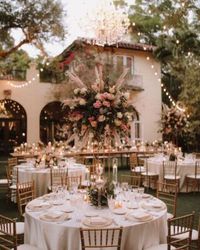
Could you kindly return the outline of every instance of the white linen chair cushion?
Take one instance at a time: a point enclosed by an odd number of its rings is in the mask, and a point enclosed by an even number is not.
[[[6,179],[0,179],[0,185],[3,184],[8,184],[8,180]]]
[[[184,239],[188,237],[188,233],[183,233],[181,234],[180,234],[176,236],[172,237],[173,238],[180,239]],[[192,231],[192,236],[191,240],[198,240],[198,231],[194,229]],[[177,227],[175,225],[175,233],[177,231]],[[174,233],[173,227],[171,227],[172,232]]]
[[[16,184],[12,184],[9,188],[11,189],[15,189],[13,190],[17,189],[17,188]]]
[[[160,245],[149,247],[151,248],[145,248],[145,250],[167,250],[168,249],[168,245],[166,244],[160,244]],[[171,247],[171,249],[177,249],[175,247]]]
[[[26,244],[21,245],[17,246],[17,250],[43,250],[38,248],[37,247]]]
[[[145,168],[142,166],[136,166],[135,168],[131,169],[132,172],[141,173],[141,172],[145,172]]]
[[[197,175],[196,178],[195,177],[195,175],[194,174],[190,175],[186,175],[186,177],[191,178],[193,179],[199,179],[200,181],[200,175]]]
[[[175,176],[173,175],[166,175],[165,174],[164,179],[173,180],[175,179]],[[176,176],[176,179],[180,179],[181,177],[180,176]]]
[[[150,172],[146,173],[148,172],[145,172],[141,173],[141,175],[148,176],[158,176],[158,174],[153,172]]]
[[[16,233],[17,235],[22,234],[24,234],[24,222],[16,222]],[[1,236],[3,233],[0,233]]]

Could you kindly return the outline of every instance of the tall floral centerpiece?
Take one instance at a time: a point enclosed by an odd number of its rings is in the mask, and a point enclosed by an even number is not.
[[[129,140],[130,130],[130,123],[133,117],[134,108],[129,101],[129,94],[124,84],[125,77],[128,71],[127,68],[121,75],[116,82],[110,83],[105,83],[102,76],[103,72],[102,64],[95,67],[96,81],[89,86],[83,83],[79,77],[73,73],[69,73],[69,77],[73,80],[76,85],[74,89],[74,96],[70,99],[64,100],[64,105],[69,106],[70,110],[66,120],[67,124],[72,127],[73,135],[67,140],[69,142],[74,139],[76,147],[81,148],[87,147],[89,143],[94,142],[102,143],[105,145],[111,145],[116,146],[121,144],[121,140]]]
[[[177,141],[180,136],[187,132],[188,128],[188,122],[187,115],[185,111],[176,107],[172,107],[170,108],[165,105],[164,107],[163,105],[163,111],[162,115],[161,126],[162,126],[161,131],[163,134],[165,140],[171,141],[175,144],[177,145],[178,143]]]

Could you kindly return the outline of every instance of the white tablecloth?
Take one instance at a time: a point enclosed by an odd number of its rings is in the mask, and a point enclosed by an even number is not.
[[[178,160],[177,165],[177,175],[179,175],[181,177],[180,182],[180,192],[185,192],[185,184],[184,186],[185,176],[188,174],[194,174],[195,166],[195,161],[191,159],[186,159],[184,160]],[[163,179],[163,161],[167,160],[165,158],[157,157],[152,157],[147,160],[148,164],[148,168],[150,172],[154,172],[158,174],[159,176],[159,181],[162,181]]]
[[[48,168],[35,168],[33,164],[31,163],[22,163],[24,164],[17,165],[18,171],[18,183],[34,180],[36,189],[36,197],[38,197],[47,193],[49,185],[50,185],[50,169]],[[71,176],[82,176],[82,181],[86,180],[85,179],[85,165],[79,164],[74,162],[65,167],[68,168],[68,175]]]
[[[133,221],[127,220],[125,215],[121,215],[115,214],[109,210],[109,208],[98,209],[85,202],[79,200],[79,203],[72,213],[68,213],[71,219],[63,222],[47,222],[39,218],[46,213],[50,213],[50,211],[61,210],[61,207],[70,207],[71,202],[65,200],[63,205],[57,206],[53,205],[48,211],[33,212],[26,208],[25,223],[25,242],[38,247],[43,250],[80,250],[81,248],[79,228],[84,226],[82,222],[86,215],[94,213],[98,214],[98,216],[105,216],[113,219],[113,223],[109,226],[112,227],[123,226],[122,241],[122,250],[141,250],[147,247],[166,242],[167,228],[167,214],[164,202],[162,209],[156,210],[142,210],[142,208],[132,209],[127,209],[126,207],[128,213],[138,211],[145,211],[152,215],[152,220],[143,222],[137,220]],[[137,204],[141,204],[144,202],[153,202],[158,199],[150,197],[149,200],[143,199]]]

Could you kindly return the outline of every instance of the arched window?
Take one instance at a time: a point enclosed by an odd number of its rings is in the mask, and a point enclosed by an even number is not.
[[[131,129],[131,140],[137,142],[137,141],[141,141],[142,137],[142,127],[141,123],[139,119],[139,113],[135,110],[132,124]]]
[[[61,140],[65,140],[67,135],[64,133],[66,133],[65,124],[65,118],[64,118],[67,112],[67,109],[63,107],[62,103],[58,101],[53,101],[55,102],[48,103],[42,110],[40,114],[40,139],[43,143],[47,144],[50,140],[52,143],[55,139],[57,141]]]
[[[0,100],[0,152],[3,153],[8,154],[8,153],[13,151],[13,147],[21,144],[22,143],[26,142],[27,122],[27,117],[26,112],[22,105],[15,101],[10,99],[2,99],[4,100]]]

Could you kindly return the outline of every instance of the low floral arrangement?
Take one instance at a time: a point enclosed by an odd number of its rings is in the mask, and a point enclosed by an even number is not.
[[[66,119],[67,124],[69,124],[73,131],[73,136],[68,140],[77,138],[82,142],[82,147],[87,147],[88,140],[95,141],[102,141],[107,138],[115,138],[115,143],[120,144],[121,138],[128,139],[130,132],[130,123],[133,118],[134,107],[129,102],[129,94],[123,84],[126,73],[125,71],[119,78],[116,83],[109,84],[104,82],[102,78],[102,67],[97,67],[96,69],[97,81],[88,86],[81,81],[79,77],[73,74],[69,73],[69,75],[75,83],[77,83],[78,87],[74,89],[74,94],[73,98],[65,100],[64,103],[71,109]]]
[[[108,196],[112,195],[114,198],[114,184],[110,181],[107,180],[104,184],[102,188],[99,191],[96,185],[89,187],[88,192],[89,199],[92,205],[96,206],[101,205],[99,206],[107,206],[107,196],[110,195]],[[100,192],[100,194],[99,194],[98,192]],[[98,196],[100,195],[100,197]],[[99,203],[100,200],[100,204]]]

